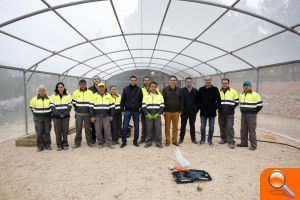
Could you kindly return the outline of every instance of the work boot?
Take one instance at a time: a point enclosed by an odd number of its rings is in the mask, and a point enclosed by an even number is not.
[[[80,144],[76,144],[71,148],[75,149],[79,148],[81,145]]]
[[[235,146],[240,147],[248,147],[248,145],[238,144]]]
[[[122,143],[120,147],[120,148],[124,148],[127,144],[126,143]]]
[[[223,140],[219,141],[219,144],[226,144],[228,142],[226,141]]]
[[[232,149],[236,148],[234,147],[236,146],[232,143],[233,144],[229,144],[229,148]]]

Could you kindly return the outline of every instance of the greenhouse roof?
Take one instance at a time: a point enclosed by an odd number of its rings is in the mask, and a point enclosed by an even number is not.
[[[122,72],[137,69],[148,69],[161,71],[168,74],[174,74],[181,78],[188,76],[197,77],[255,68],[278,63],[300,60],[300,0],[147,0],[28,0],[24,1],[16,0],[0,0],[0,67],[15,68],[32,72],[36,71],[89,78],[95,75],[100,75],[104,80]]]

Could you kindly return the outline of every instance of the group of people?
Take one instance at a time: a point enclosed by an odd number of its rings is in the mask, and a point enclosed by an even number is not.
[[[190,76],[185,79],[185,87],[181,88],[177,86],[177,77],[173,75],[169,77],[169,85],[160,92],[157,82],[151,80],[149,76],[143,77],[143,87],[137,86],[137,77],[133,75],[129,78],[130,84],[123,89],[122,95],[117,94],[117,86],[111,85],[108,89],[98,76],[92,77],[93,85],[87,89],[87,83],[83,79],[79,81],[79,89],[73,92],[72,96],[67,93],[64,83],[60,82],[56,84],[55,92],[52,96],[47,96],[45,87],[39,86],[37,95],[30,100],[30,107],[33,113],[36,133],[38,151],[51,150],[51,140],[50,135],[52,119],[56,136],[57,151],[69,149],[68,138],[70,112],[73,105],[75,112],[76,134],[73,148],[81,147],[82,137],[82,129],[84,125],[87,146],[94,147],[98,144],[100,148],[106,147],[113,149],[115,145],[119,144],[120,135],[122,140],[120,147],[124,148],[127,144],[127,131],[131,119],[133,120],[134,128],[133,145],[138,148],[140,144],[145,143],[144,147],[148,148],[154,144],[159,148],[163,148],[162,137],[162,121],[160,117],[164,116],[165,124],[165,146],[172,144],[176,146],[183,143],[186,131],[187,120],[189,121],[191,141],[195,144],[203,145],[206,140],[206,127],[208,121],[208,134],[207,141],[209,146],[213,146],[213,139],[215,120],[218,111],[218,120],[221,136],[220,144],[228,144],[229,148],[242,147],[248,147],[248,134],[251,146],[249,150],[256,150],[257,146],[256,135],[256,129],[257,113],[262,109],[263,105],[260,95],[252,90],[251,82],[246,80],[243,84],[243,92],[240,94],[234,89],[229,86],[230,80],[223,77],[221,90],[213,86],[211,76],[204,77],[205,85],[198,90],[193,87],[193,80]],[[241,143],[235,146],[234,119],[235,108],[240,104],[241,115]],[[195,124],[198,111],[200,111],[201,125],[201,139],[197,143],[195,131]],[[180,134],[178,140],[178,130],[179,116],[181,120]],[[139,141],[139,126],[141,120],[141,136]]]

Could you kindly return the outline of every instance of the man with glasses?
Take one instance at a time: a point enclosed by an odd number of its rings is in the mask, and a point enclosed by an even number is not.
[[[221,103],[220,107],[218,110],[218,119],[220,130],[221,140],[218,144],[223,144],[228,143],[230,149],[234,149],[235,148],[234,133],[234,115],[236,106],[239,104],[239,95],[237,91],[232,88],[229,87],[229,82],[231,81],[227,78],[223,78],[222,81],[222,87],[220,91]]]

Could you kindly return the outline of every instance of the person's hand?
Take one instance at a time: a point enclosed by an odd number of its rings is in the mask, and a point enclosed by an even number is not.
[[[62,114],[61,113],[60,118],[64,118],[64,115]]]
[[[95,117],[92,117],[91,120],[92,123],[95,123]]]
[[[110,122],[113,121],[113,117],[109,117],[109,120]]]
[[[152,116],[149,112],[145,117],[149,119],[152,119]]]
[[[165,116],[165,112],[163,112],[162,115]]]
[[[125,112],[121,112],[121,113],[124,117],[125,113]]]
[[[160,116],[157,112],[154,116],[153,114],[153,119],[156,119]]]

